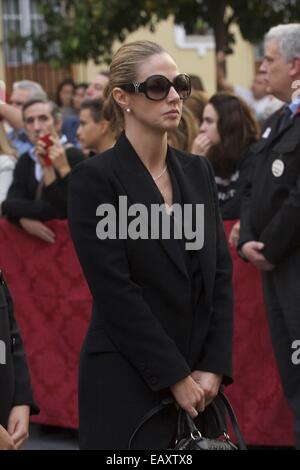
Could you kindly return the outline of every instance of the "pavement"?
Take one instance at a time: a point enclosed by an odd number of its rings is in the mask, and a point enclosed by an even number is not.
[[[51,426],[48,426],[32,423],[30,425],[29,439],[26,442],[22,448],[22,450],[79,450],[78,439],[78,431],[73,429],[69,429]]]

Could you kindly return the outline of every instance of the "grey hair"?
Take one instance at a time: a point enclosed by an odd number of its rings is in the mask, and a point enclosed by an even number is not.
[[[274,41],[278,42],[280,52],[285,62],[288,63],[298,56],[300,59],[300,23],[294,23],[292,24],[282,24],[271,28],[265,37],[265,42]]]
[[[55,102],[51,101],[46,98],[44,98],[37,94],[38,95],[34,95],[34,97],[26,102],[23,107],[22,110],[23,120],[24,118],[25,112],[27,108],[31,107],[33,105],[42,103],[43,104],[47,104],[49,107],[50,114],[51,114],[55,122],[56,121],[63,116],[59,107]]]
[[[26,80],[22,80],[20,81],[14,82],[13,86],[13,90],[17,89],[21,89],[30,91],[30,95],[29,98],[30,100],[33,96],[37,95],[46,99],[47,99],[47,95],[40,84],[34,81]]]

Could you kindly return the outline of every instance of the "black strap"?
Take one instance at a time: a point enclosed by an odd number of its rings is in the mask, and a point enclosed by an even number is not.
[[[247,450],[247,448],[244,440],[240,430],[236,416],[232,407],[228,399],[224,394],[223,392],[219,392],[218,396],[220,397],[224,404],[229,415],[238,443],[240,451],[241,450]]]
[[[169,398],[163,399],[161,403],[150,410],[142,419],[134,431],[129,441],[128,450],[131,450],[133,441],[136,435],[143,426],[155,415],[167,407],[167,406],[174,405],[175,401],[172,397],[167,397]],[[239,450],[247,450],[245,443],[238,425],[237,419],[234,412],[232,407],[227,397],[220,391],[217,396],[220,397],[224,404],[229,416],[238,442]],[[213,402],[213,408],[215,412],[221,427],[222,432],[226,430],[218,408],[216,402]],[[218,409],[217,413],[215,409]]]
[[[147,413],[144,416],[134,431],[130,439],[128,447],[128,450],[131,450],[132,443],[136,435],[141,428],[156,414],[172,404],[174,404],[174,399],[171,397],[164,399],[161,403],[153,408]]]

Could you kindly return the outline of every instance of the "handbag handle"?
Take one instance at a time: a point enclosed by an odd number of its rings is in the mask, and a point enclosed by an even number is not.
[[[201,433],[197,428],[193,420],[187,412],[180,408],[179,412],[177,424],[177,441],[181,439],[185,435],[186,427],[186,423],[188,426],[188,430],[191,435],[201,437]],[[223,419],[222,414],[219,409],[216,403],[214,401],[209,405],[213,411],[213,413],[216,423],[217,427],[225,437],[227,439],[229,438],[226,425]]]
[[[174,404],[174,400],[171,396],[167,398],[163,399],[161,403],[153,408],[148,412],[146,413],[134,431],[130,438],[128,446],[128,450],[131,450],[132,444],[135,437],[139,430],[154,416],[159,412],[166,408],[166,407],[171,405]]]
[[[128,450],[131,450],[133,441],[136,435],[141,428],[154,416],[159,412],[171,405],[175,403],[173,397],[167,397],[169,398],[163,399],[161,403],[153,408],[147,413],[144,416],[134,431],[129,441]],[[245,443],[238,425],[237,419],[234,412],[232,407],[228,399],[223,392],[219,391],[218,396],[223,402],[227,411],[238,442],[239,450],[247,450]],[[212,406],[214,410],[216,418],[223,433],[227,435],[226,431],[226,427],[222,418],[222,415],[219,410],[215,402],[212,402]],[[199,434],[199,431],[191,417],[186,413],[187,418],[188,422],[191,432]],[[182,429],[178,429],[180,433]],[[178,422],[181,420],[179,418]],[[182,409],[181,411],[184,413]]]
[[[219,392],[218,396],[220,397],[224,404],[230,418],[231,423],[235,433],[239,447],[240,450],[247,450],[247,448],[241,432],[239,426],[236,416],[232,407],[228,399],[224,393],[223,392]]]

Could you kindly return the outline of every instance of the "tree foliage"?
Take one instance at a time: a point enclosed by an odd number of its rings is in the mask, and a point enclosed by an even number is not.
[[[142,26],[149,27],[153,32],[159,21],[173,15],[176,23],[184,26],[188,33],[193,33],[200,21],[212,28],[216,42],[216,51],[222,50],[228,53],[235,39],[229,31],[230,25],[234,22],[238,24],[244,38],[254,43],[261,40],[266,31],[272,26],[281,23],[298,22],[300,18],[300,0],[153,0],[83,0],[36,0],[45,19],[46,26],[43,33],[34,34],[29,37],[23,38],[15,36],[11,39],[14,44],[25,45],[29,40],[33,50],[38,53],[39,59],[66,66],[73,63],[86,62],[91,59],[95,62],[108,62],[111,56],[112,46],[115,40],[123,42],[127,35]]]

